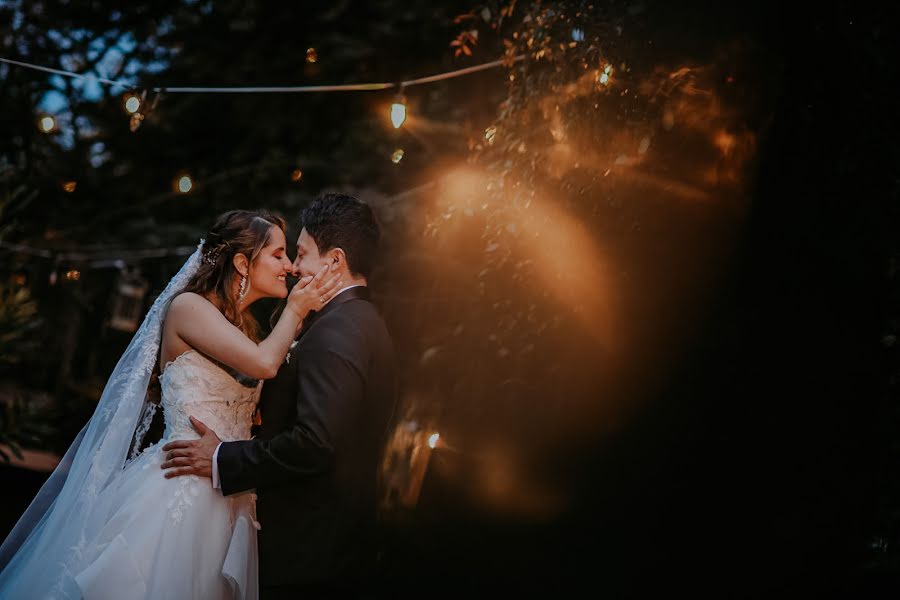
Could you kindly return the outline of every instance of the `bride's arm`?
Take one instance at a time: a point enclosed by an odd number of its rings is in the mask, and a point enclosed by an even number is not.
[[[324,296],[327,302],[339,288],[339,276],[335,276],[326,283],[322,283],[326,274],[324,269],[311,280],[298,282],[289,297],[287,305],[269,336],[257,344],[250,339],[238,328],[228,321],[216,307],[200,295],[193,293],[184,293],[174,299],[167,313],[167,327],[191,347],[212,358],[231,367],[247,376],[259,379],[268,379],[274,377],[284,360],[290,345],[298,333],[304,319],[309,311],[322,305],[320,298]]]

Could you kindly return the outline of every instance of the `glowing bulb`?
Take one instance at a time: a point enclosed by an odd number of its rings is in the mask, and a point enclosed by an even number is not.
[[[56,128],[56,124],[55,119],[51,116],[45,116],[40,119],[39,124],[41,130],[45,133],[50,133]]]
[[[397,148],[392,154],[391,159],[395,164],[400,162],[404,156],[404,151],[405,150]]]
[[[315,48],[309,47],[306,52],[306,61],[309,63],[317,63],[317,52]]]
[[[77,182],[75,181],[68,181],[63,184],[63,188],[65,192],[71,193],[75,191],[76,190]]]
[[[130,114],[134,114],[140,109],[141,103],[140,99],[136,96],[129,96],[125,102],[125,107],[126,111]]]
[[[598,72],[597,80],[601,85],[608,86],[611,80],[612,74],[613,69],[611,64],[607,64]]]
[[[186,193],[190,192],[193,186],[193,183],[190,176],[186,175],[179,178],[177,184],[178,191],[182,193]]]
[[[295,182],[299,182],[302,178],[303,174],[301,170],[299,169],[295,169],[291,174],[291,180]]]
[[[399,95],[391,106],[391,121],[394,125],[394,129],[399,129],[400,127],[406,119],[406,99]]]
[[[74,269],[66,272],[65,278],[70,281],[75,281],[79,280],[81,275],[80,271]]]
[[[428,442],[428,444],[431,449],[435,448],[440,438],[440,434],[438,433],[434,433],[429,437]]]

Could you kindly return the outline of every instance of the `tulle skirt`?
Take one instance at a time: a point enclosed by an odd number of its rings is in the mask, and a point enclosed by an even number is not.
[[[254,600],[258,597],[257,528],[255,513],[255,494],[248,493],[226,497],[212,487],[209,479],[189,476],[166,479],[160,466],[163,461],[163,440],[138,455],[101,493],[90,510],[89,528],[82,540],[72,549],[71,560],[62,566],[45,565],[44,580],[57,580],[48,597],[121,600],[140,599],[231,599]],[[34,581],[19,580],[1,591],[3,598],[34,598]]]

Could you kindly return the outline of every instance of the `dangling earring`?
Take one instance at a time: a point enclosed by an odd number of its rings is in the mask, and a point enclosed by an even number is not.
[[[243,300],[246,294],[246,276],[242,276],[240,286],[238,299],[239,303],[243,303]]]

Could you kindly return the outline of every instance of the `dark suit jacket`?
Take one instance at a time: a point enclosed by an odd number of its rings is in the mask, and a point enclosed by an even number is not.
[[[262,424],[254,440],[222,443],[217,458],[222,491],[226,495],[257,488],[260,555],[260,581],[262,586],[362,583],[373,560],[372,535],[375,520],[377,471],[396,392],[394,350],[385,324],[370,300],[367,287],[346,289],[307,322],[289,359],[275,378],[264,383],[260,407]]]

